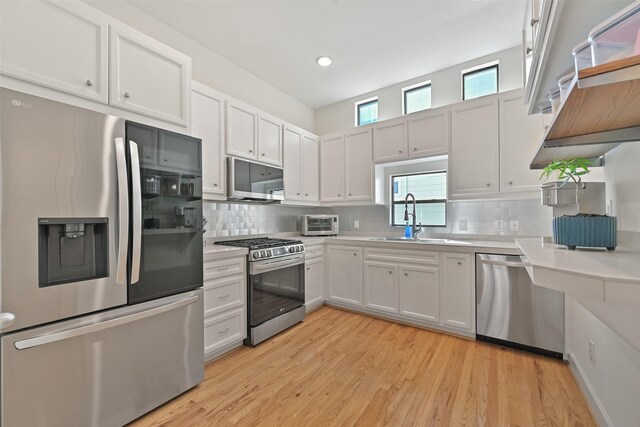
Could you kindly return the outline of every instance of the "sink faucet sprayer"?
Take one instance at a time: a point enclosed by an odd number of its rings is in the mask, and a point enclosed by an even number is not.
[[[412,193],[408,193],[405,198],[404,207],[405,205],[404,219],[406,223],[409,219],[409,215],[412,215],[412,238],[414,239],[418,238],[415,236],[421,232],[422,228],[421,222],[417,227],[416,224],[416,201],[415,197]],[[410,196],[413,201],[413,210],[411,214],[409,214],[408,209],[408,200]]]

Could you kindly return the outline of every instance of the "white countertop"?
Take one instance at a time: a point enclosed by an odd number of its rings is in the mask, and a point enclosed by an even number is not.
[[[606,281],[640,284],[640,250],[631,248],[619,247],[614,251],[592,250],[569,250],[565,247],[545,242],[541,239],[528,238],[530,239],[516,239],[516,244],[522,251],[533,267],[541,268]]]
[[[225,258],[237,256],[244,256],[248,254],[248,248],[230,246],[218,245],[211,241],[205,241],[204,253],[208,259],[219,258]]]
[[[446,242],[442,243],[435,243],[424,240],[414,240],[410,239],[404,240],[379,240],[375,237],[371,236],[336,236],[332,237],[325,237],[326,243],[335,242],[345,242],[364,243],[368,244],[390,246],[416,249],[427,248],[431,250],[449,250],[453,249],[458,250],[464,250],[470,252],[496,252],[512,254],[517,254],[521,251],[514,241],[498,241],[466,239],[462,236],[451,238],[445,238]]]

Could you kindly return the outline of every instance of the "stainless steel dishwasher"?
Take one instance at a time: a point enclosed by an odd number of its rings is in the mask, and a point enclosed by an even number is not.
[[[525,264],[520,256],[485,254],[476,254],[476,293],[477,339],[483,341],[539,354],[559,359],[563,359],[565,346],[565,316],[564,293],[534,285],[527,272]]]

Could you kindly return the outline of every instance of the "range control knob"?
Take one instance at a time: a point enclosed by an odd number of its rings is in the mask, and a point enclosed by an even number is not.
[[[293,247],[289,247],[289,251],[290,253],[294,253],[295,251],[295,247],[291,246]]]
[[[266,251],[262,250],[260,253],[262,259],[263,258],[267,256],[267,255]]]
[[[299,246],[299,251],[302,252],[304,251],[304,246],[302,245]]]
[[[267,250],[266,252],[268,257],[272,256],[272,252],[271,250]]]
[[[258,259],[260,258],[260,254],[259,251],[257,251],[253,253],[253,257],[254,259]]]

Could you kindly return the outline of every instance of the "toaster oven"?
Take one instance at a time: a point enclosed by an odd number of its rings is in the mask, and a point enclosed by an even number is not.
[[[304,215],[302,219],[302,235],[307,236],[317,236],[338,235],[339,223],[338,215]]]

